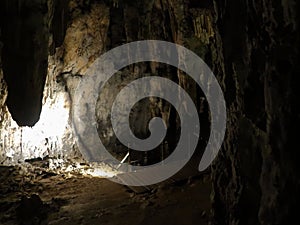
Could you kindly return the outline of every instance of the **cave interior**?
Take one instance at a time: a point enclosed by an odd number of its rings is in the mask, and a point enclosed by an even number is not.
[[[299,74],[299,1],[291,0],[224,1],[219,0],[0,0],[0,225],[68,224],[143,225],[151,224],[190,225],[194,224],[229,225],[297,225],[300,192],[299,151],[297,141],[299,121],[299,90],[297,86]],[[181,87],[189,96],[196,110],[200,125],[200,133],[194,149],[190,148],[191,140],[187,139],[187,158],[182,168],[159,182],[141,185],[124,184],[124,176],[119,172],[121,168],[134,177],[135,172],[132,168],[158,165],[165,166],[163,162],[172,156],[185,131],[179,109],[163,98],[152,96],[139,100],[130,110],[128,118],[130,129],[136,138],[144,141],[153,134],[150,130],[151,118],[158,117],[164,121],[166,132],[163,141],[149,151],[139,151],[121,141],[115,131],[111,111],[118,96],[124,104],[130,101],[131,95],[118,95],[122,89],[134,81],[149,77],[164,77]],[[109,51],[125,44],[146,40],[158,40],[183,46],[199,56],[214,75],[222,91],[226,106],[226,129],[224,139],[216,157],[205,170],[199,171],[199,163],[205,155],[206,146],[210,143],[210,135],[213,128],[213,110],[220,112],[221,108],[209,104],[210,96],[198,84],[188,73],[173,65],[152,60],[132,63],[115,72],[98,90],[93,93],[95,82],[88,83],[82,90],[80,84],[94,74],[101,74],[98,69],[112,66],[110,62],[98,65],[99,58]],[[106,150],[120,163],[114,164],[104,157],[94,160],[93,151],[86,150],[85,144],[93,140],[89,132],[80,136],[74,122],[81,120],[74,111],[85,114],[89,106],[75,104],[81,101],[85,102],[96,93],[92,128]],[[162,53],[177,60],[179,65],[185,56],[170,51]],[[162,93],[167,89],[161,84],[147,87]],[[188,113],[187,103],[183,100],[178,103]],[[132,56],[116,56],[121,63]],[[190,133],[194,128],[188,127]]]

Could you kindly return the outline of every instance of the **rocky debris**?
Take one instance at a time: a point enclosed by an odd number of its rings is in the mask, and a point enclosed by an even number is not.
[[[208,212],[210,208],[209,198],[210,184],[204,183],[199,179],[194,180],[195,186],[178,186],[167,183],[165,189],[159,189],[153,188],[150,192],[132,195],[128,189],[123,186],[104,179],[75,176],[70,177],[62,175],[45,176],[37,174],[30,178],[35,181],[28,187],[29,183],[21,182],[20,177],[25,176],[20,174],[18,168],[10,167],[2,167],[0,172],[6,177],[0,182],[0,190],[2,194],[4,189],[11,181],[11,186],[15,188],[5,192],[5,194],[0,196],[0,224],[6,225],[17,224],[29,225],[42,224],[63,225],[82,224],[99,224],[103,223],[109,225],[123,224],[127,225],[150,224],[166,224],[170,219],[170,214],[174,215],[175,219],[171,218],[171,224],[178,225],[192,225],[196,220],[198,225],[207,224],[209,217],[201,217],[201,212],[205,210]],[[42,187],[41,193],[37,191],[39,187]]]

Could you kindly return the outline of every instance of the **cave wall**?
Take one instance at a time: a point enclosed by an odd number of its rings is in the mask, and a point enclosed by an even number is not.
[[[29,129],[20,127],[20,125],[29,125],[36,129],[34,125],[40,117],[42,104],[43,108],[56,107],[56,99],[63,94],[67,107],[71,110],[74,92],[80,77],[86,75],[87,68],[93,63],[95,59],[107,50],[130,41],[146,39],[160,39],[184,44],[203,57],[207,54],[209,39],[214,36],[211,13],[201,5],[197,8],[182,7],[179,1],[169,2],[151,1],[146,3],[137,1],[85,1],[81,0],[61,1],[54,1],[50,0],[29,2],[23,1],[2,2],[1,27],[2,33],[0,41],[4,44],[1,53],[3,61],[1,68],[3,73],[2,107],[1,133],[2,141],[2,161],[11,162],[17,162],[25,157],[66,156],[70,158],[78,153],[74,148],[70,132],[65,133],[63,140],[71,149],[68,155],[66,150],[56,149],[57,137],[53,138],[45,135],[43,147],[39,146],[30,150],[30,154],[24,155],[23,136],[23,131]],[[116,142],[116,138],[111,134],[111,127],[107,126],[109,119],[110,105],[121,88],[131,80],[138,77],[142,74],[155,75],[161,75],[163,70],[165,76],[187,88],[192,97],[201,111],[203,107],[200,103],[198,92],[195,83],[188,81],[184,74],[168,66],[155,63],[146,63],[128,68],[124,71],[111,82],[112,87],[105,88],[98,108],[99,134],[105,136],[103,141],[109,145],[113,151],[124,153],[124,146],[112,144]],[[136,122],[134,128],[139,136],[146,136],[148,132],[148,118],[155,116],[162,116],[166,122],[175,133],[169,133],[167,139],[168,145],[173,148],[176,143],[175,136],[180,122],[176,118],[176,112],[166,103],[158,99],[152,99],[145,104],[138,106],[132,120]],[[38,71],[29,64],[31,63],[39,67]],[[37,10],[24,13],[30,8]],[[72,126],[70,117],[68,128]],[[196,18],[189,17],[191,12]],[[20,65],[13,67],[13,63]],[[129,73],[134,76],[128,78]],[[143,157],[138,154],[137,158]],[[13,147],[8,149],[7,145]],[[39,46],[41,42],[44,46]],[[139,115],[144,115],[143,119]]]
[[[299,114],[296,110],[300,103],[296,99],[299,94],[296,84],[298,80],[299,70],[299,38],[298,23],[299,19],[296,11],[299,7],[299,3],[295,1],[265,1],[215,1],[218,27],[222,39],[225,74],[225,92],[229,117],[227,135],[222,151],[213,167],[213,203],[215,224],[295,224],[293,219],[297,218],[296,208],[299,197],[299,169],[297,165],[298,152],[296,146],[296,128],[299,124]]]

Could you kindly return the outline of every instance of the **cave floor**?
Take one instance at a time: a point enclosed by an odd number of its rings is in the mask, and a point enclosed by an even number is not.
[[[58,174],[44,171],[44,170],[25,171],[17,167],[10,167],[0,166],[0,225],[7,225],[19,224],[28,225],[42,224],[61,225],[86,225],[100,224],[111,225],[151,225],[158,225],[162,224],[181,225],[208,224],[210,209],[210,183],[208,175],[203,175],[178,181],[167,181],[152,187],[148,190],[137,192],[125,186],[111,182],[107,179],[101,178],[85,177],[81,175],[67,174]]]

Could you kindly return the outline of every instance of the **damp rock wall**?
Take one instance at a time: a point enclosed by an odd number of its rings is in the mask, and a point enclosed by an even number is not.
[[[222,150],[213,167],[213,206],[214,224],[295,224],[297,203],[299,199],[299,173],[297,143],[296,135],[299,124],[299,112],[295,109],[300,105],[295,96],[299,96],[299,90],[296,86],[299,80],[299,30],[298,26],[299,16],[296,12],[299,7],[299,3],[295,1],[265,1],[214,1],[218,30],[221,38],[225,83],[224,90],[227,102],[228,118],[227,136],[224,142]]]

